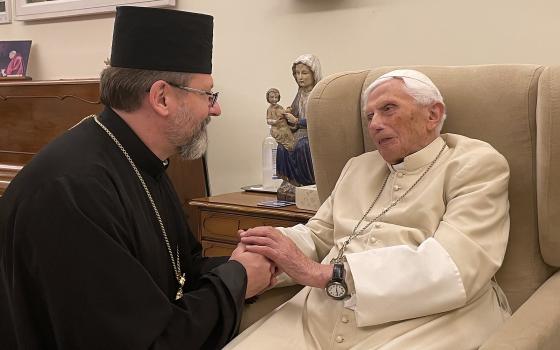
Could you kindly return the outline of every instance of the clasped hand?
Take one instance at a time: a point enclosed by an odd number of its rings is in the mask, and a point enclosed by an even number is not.
[[[293,241],[284,235],[278,230],[272,227],[266,226],[261,227],[256,227],[245,231],[241,230],[238,232],[242,243],[247,251],[261,255],[274,263],[275,267],[271,280],[271,287],[276,281],[275,277],[280,273],[284,272],[290,276],[296,283],[313,287],[324,288],[327,282],[332,275],[332,266],[319,264],[303,254]]]
[[[275,284],[276,266],[272,261],[262,255],[247,251],[246,247],[243,243],[239,243],[235,250],[232,253],[230,259],[239,262],[245,269],[247,277],[247,285],[245,297],[246,299],[254,296],[271,287]]]

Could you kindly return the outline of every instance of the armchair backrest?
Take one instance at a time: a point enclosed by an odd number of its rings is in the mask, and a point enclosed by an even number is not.
[[[545,67],[534,65],[483,65],[479,66],[429,66],[405,67],[418,70],[428,75],[440,90],[446,103],[447,117],[442,132],[456,133],[488,142],[504,155],[509,162],[511,174],[509,189],[511,226],[509,242],[503,265],[497,275],[497,279],[508,297],[514,311],[552,274],[554,268],[544,262],[539,245],[539,224],[537,218],[537,177],[536,166],[537,132],[536,115],[539,78]],[[380,67],[372,70],[334,74],[320,81],[311,94],[308,104],[308,126],[309,138],[319,196],[322,202],[329,196],[344,165],[350,158],[375,149],[367,134],[367,121],[363,113],[361,97],[363,90],[375,79],[386,72],[403,67]],[[560,241],[549,255],[555,255],[556,266],[560,263]],[[556,93],[560,98],[560,87],[554,86]],[[551,188],[539,187],[541,192]],[[560,173],[560,165],[555,173]],[[555,70],[552,75],[560,73]],[[540,106],[545,109],[552,107]]]
[[[537,155],[536,159],[537,169],[537,198],[539,225],[539,234],[541,251],[545,261],[550,265],[560,268],[560,187],[557,182],[560,177],[560,66],[551,66],[544,70],[539,79],[537,111]]]

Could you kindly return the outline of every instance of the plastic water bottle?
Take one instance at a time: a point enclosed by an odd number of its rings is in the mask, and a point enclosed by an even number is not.
[[[268,134],[263,141],[262,148],[262,181],[263,189],[267,190],[276,191],[282,182],[282,180],[277,177],[276,172],[276,163],[277,143],[275,139],[270,135],[270,125]]]

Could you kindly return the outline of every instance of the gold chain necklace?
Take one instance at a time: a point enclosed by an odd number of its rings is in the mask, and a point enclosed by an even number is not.
[[[150,202],[161,229],[170,258],[177,282],[178,282],[179,286],[175,299],[176,300],[180,299],[183,295],[183,291],[182,289],[186,280],[185,273],[181,273],[181,268],[179,254],[179,247],[177,243],[177,260],[175,261],[167,234],[160,215],[150,192],[143,178],[138,169],[126,150],[114,135],[99,121],[95,115],[91,115],[97,124],[107,133],[124,155],[129,162],[143,187],[146,194]]]
[[[361,234],[382,216],[385,214],[403,200],[406,195],[423,179],[439,158],[443,152],[446,146],[445,142],[443,146],[435,158],[421,175],[407,191],[388,206],[372,219],[357,233],[357,229],[375,205],[380,197],[387,183],[390,173],[390,171],[385,178],[381,188],[373,201],[365,213],[354,228],[351,234],[342,245],[336,258],[331,259],[331,263],[342,263],[345,250],[351,240]]]

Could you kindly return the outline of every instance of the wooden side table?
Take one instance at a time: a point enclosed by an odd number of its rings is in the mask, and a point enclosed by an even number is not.
[[[239,240],[237,230],[251,228],[257,226],[278,226],[287,227],[306,222],[316,213],[312,211],[299,209],[294,205],[280,208],[271,208],[256,206],[259,202],[276,199],[275,194],[270,194],[250,192],[239,192],[194,199],[188,203],[197,209],[200,221],[197,233],[197,237],[203,246],[204,256],[220,256],[231,255]]]

